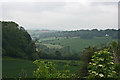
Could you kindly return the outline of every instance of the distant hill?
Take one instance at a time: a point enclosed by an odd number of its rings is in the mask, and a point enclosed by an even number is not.
[[[51,30],[27,30],[29,34],[30,34],[33,39],[35,38],[44,37],[42,38],[48,37],[45,35],[48,35],[59,31]]]
[[[42,39],[41,38],[59,37],[67,37],[65,38],[74,37],[81,37],[83,39],[90,39],[94,37],[103,37],[107,36],[105,35],[110,36],[114,39],[118,39],[118,30],[113,29],[109,29],[103,30],[91,29],[93,30],[82,30],[68,31],[59,31],[45,30],[28,30],[28,31],[32,38],[36,38],[34,37]]]

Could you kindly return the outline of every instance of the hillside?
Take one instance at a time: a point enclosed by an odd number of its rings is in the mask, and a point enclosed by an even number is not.
[[[47,41],[47,40],[42,43],[48,44],[52,44],[59,45],[64,47],[68,47],[69,45],[69,48],[70,52],[74,52],[72,53],[77,52],[81,52],[85,49],[83,48],[86,48],[90,46],[94,46],[92,47],[99,46],[99,47],[103,45],[101,44],[105,44],[106,45],[112,41],[117,41],[117,39],[113,39],[110,37],[95,37],[91,39],[82,39],[78,37],[72,37],[68,39],[58,39],[60,40],[57,39],[49,41]]]
[[[101,47],[102,45],[106,45],[110,42],[113,41],[117,41],[118,39],[118,30],[112,29],[100,30],[95,29],[91,30],[84,30],[68,31],[55,31],[47,30],[49,31],[34,30],[28,31],[33,39],[33,40],[37,40],[37,42],[35,43],[39,44],[38,47],[38,49],[42,49],[44,51],[49,53],[53,53],[55,50],[59,50],[62,53],[83,53],[81,52],[85,49],[84,48],[90,47],[88,46],[93,46],[93,47],[97,46]],[[44,46],[44,48],[42,48],[39,46]]]
[[[63,37],[67,37],[65,38],[74,37],[81,37],[83,39],[90,39],[96,37],[101,37],[110,36],[115,39],[119,38],[118,37],[118,32],[120,29],[119,30],[111,29],[101,30],[93,29],[91,30],[81,30],[67,31],[60,31],[46,30],[48,31],[42,30],[28,30],[28,31],[32,38],[36,38],[35,37],[40,39],[45,38],[49,38],[53,37],[51,38],[56,37],[54,38]]]
[[[3,44],[2,48],[2,52],[3,56],[17,57],[27,59],[34,59],[33,54],[34,52],[35,54],[36,50],[35,44],[32,40],[31,37],[26,30],[22,27],[20,27],[17,23],[10,21],[12,22],[3,22],[5,21],[1,22],[2,24],[2,46]]]

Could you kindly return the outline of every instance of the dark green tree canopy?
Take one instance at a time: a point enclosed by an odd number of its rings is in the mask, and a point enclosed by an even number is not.
[[[10,21],[12,22],[6,22],[5,21],[1,22],[2,24],[2,44],[3,56],[19,57],[21,58],[32,59],[32,54],[35,53],[36,50],[35,45],[27,31],[22,27],[20,27],[17,23]]]

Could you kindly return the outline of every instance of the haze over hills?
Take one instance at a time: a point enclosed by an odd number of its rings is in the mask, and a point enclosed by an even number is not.
[[[76,30],[68,31],[64,31],[50,30],[28,30],[28,31],[32,38],[37,36],[37,38],[41,38],[56,37],[75,37],[88,38],[88,39],[94,37],[105,37],[103,36],[108,35],[112,37],[113,38],[118,38],[118,30],[114,29],[99,30],[97,29],[87,30],[89,29],[85,30],[83,29],[81,30]]]
[[[27,79],[32,78],[36,79],[40,78],[41,79],[54,78],[58,79],[62,78],[77,79],[87,78],[91,79],[95,78],[99,79],[113,79],[120,78],[120,44],[117,43],[120,38],[119,34],[120,28],[118,31],[118,9],[119,7],[118,0],[15,0],[2,0],[0,3],[0,11],[3,15],[0,15],[0,19],[5,21],[0,21],[2,25],[2,65],[1,63],[2,69],[2,75],[3,79]]]

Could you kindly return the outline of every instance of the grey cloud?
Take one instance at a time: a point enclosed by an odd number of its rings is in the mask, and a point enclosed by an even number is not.
[[[99,3],[92,2],[88,4],[84,4],[77,2],[40,2],[36,3],[38,2],[31,3],[23,2],[24,3],[20,2],[22,3],[4,3],[3,8],[3,20],[12,20],[17,22],[23,26],[25,26],[26,29],[46,29],[63,30],[81,29],[89,29],[96,28],[100,29],[111,28],[117,28],[117,7],[116,3],[107,3],[103,2]]]
[[[117,5],[119,3],[117,2],[92,2],[91,4],[92,6],[105,5]]]

